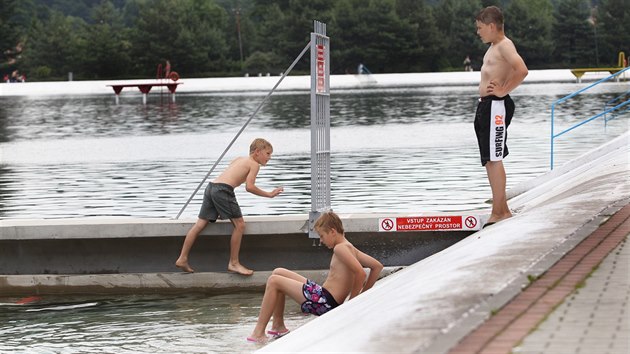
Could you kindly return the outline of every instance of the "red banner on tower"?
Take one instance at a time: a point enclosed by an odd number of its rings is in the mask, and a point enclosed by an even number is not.
[[[321,93],[326,92],[325,77],[325,49],[324,45],[317,45],[317,53],[316,57],[317,65],[317,75],[316,92]]]

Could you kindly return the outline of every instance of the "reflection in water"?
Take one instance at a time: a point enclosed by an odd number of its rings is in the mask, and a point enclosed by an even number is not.
[[[263,98],[265,93],[238,94],[180,94],[176,103],[160,102],[160,96],[152,95],[147,105],[142,105],[139,96],[123,97],[119,105],[114,104],[112,96],[30,97],[0,97],[0,153],[3,159],[0,174],[0,218],[51,218],[100,216],[173,217]],[[480,167],[472,122],[476,105],[476,86],[461,87],[420,87],[371,90],[351,90],[336,92],[331,99],[332,129],[332,207],[339,212],[400,212],[486,210],[490,193],[484,168]],[[216,169],[211,179],[235,156],[247,154],[249,142],[260,135],[274,144],[274,157],[259,173],[258,183],[264,190],[283,185],[286,193],[274,199],[259,198],[237,188],[237,195],[245,215],[272,215],[306,213],[310,210],[310,99],[307,92],[281,92],[270,99]],[[550,103],[575,89],[573,84],[524,84],[515,99],[517,108],[508,139],[511,154],[505,162],[508,178],[508,188],[547,171],[549,167],[549,129]],[[562,163],[628,130],[628,119],[617,119],[604,130],[602,121],[595,121],[557,140],[556,161]],[[563,129],[601,111],[603,103],[615,96],[618,86],[608,85],[597,92],[563,104],[557,108],[556,130]],[[195,218],[201,202],[200,192],[181,218]]]

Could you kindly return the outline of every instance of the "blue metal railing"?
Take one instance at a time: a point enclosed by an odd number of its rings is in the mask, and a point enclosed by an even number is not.
[[[627,102],[630,98],[630,90],[629,90],[612,99],[605,104],[604,109],[607,110],[609,106],[613,104],[614,102],[619,101],[625,98]],[[613,111],[610,116],[609,118],[607,114],[604,115],[604,121],[606,125],[608,121],[615,119],[618,115],[619,115],[629,110],[630,106],[629,106],[622,110],[614,112]]]
[[[612,107],[607,108],[603,111],[556,134],[555,135],[554,130],[555,106],[570,99],[591,88],[618,76],[630,70],[630,67],[627,68],[600,80],[584,88],[557,100],[551,105],[551,139],[550,164],[552,171],[554,166],[554,139],[572,130],[606,114],[630,104],[630,98],[626,97],[625,101]]]

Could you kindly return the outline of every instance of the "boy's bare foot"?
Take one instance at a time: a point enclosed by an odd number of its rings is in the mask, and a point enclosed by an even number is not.
[[[512,214],[507,214],[500,217],[496,217],[493,215],[492,214],[488,220],[487,219],[486,225],[494,224],[500,221],[502,221],[511,217],[512,217]]]
[[[185,272],[192,273],[194,273],[194,270],[189,266],[188,262],[184,261],[177,260],[175,264],[176,266],[177,267],[181,269]]]
[[[228,266],[228,272],[231,272],[246,276],[250,276],[253,275],[254,271],[243,266],[244,265],[238,264],[234,265],[230,264]]]
[[[287,328],[283,326],[284,327],[273,328],[267,331],[267,334],[271,335],[276,338],[282,337],[290,332]]]

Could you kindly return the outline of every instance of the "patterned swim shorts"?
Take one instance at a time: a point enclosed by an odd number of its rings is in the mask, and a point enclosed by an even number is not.
[[[326,289],[309,279],[307,281],[303,286],[303,294],[306,299],[306,301],[302,303],[301,308],[302,312],[312,314],[319,316],[329,311],[338,306],[338,304],[334,298]]]

